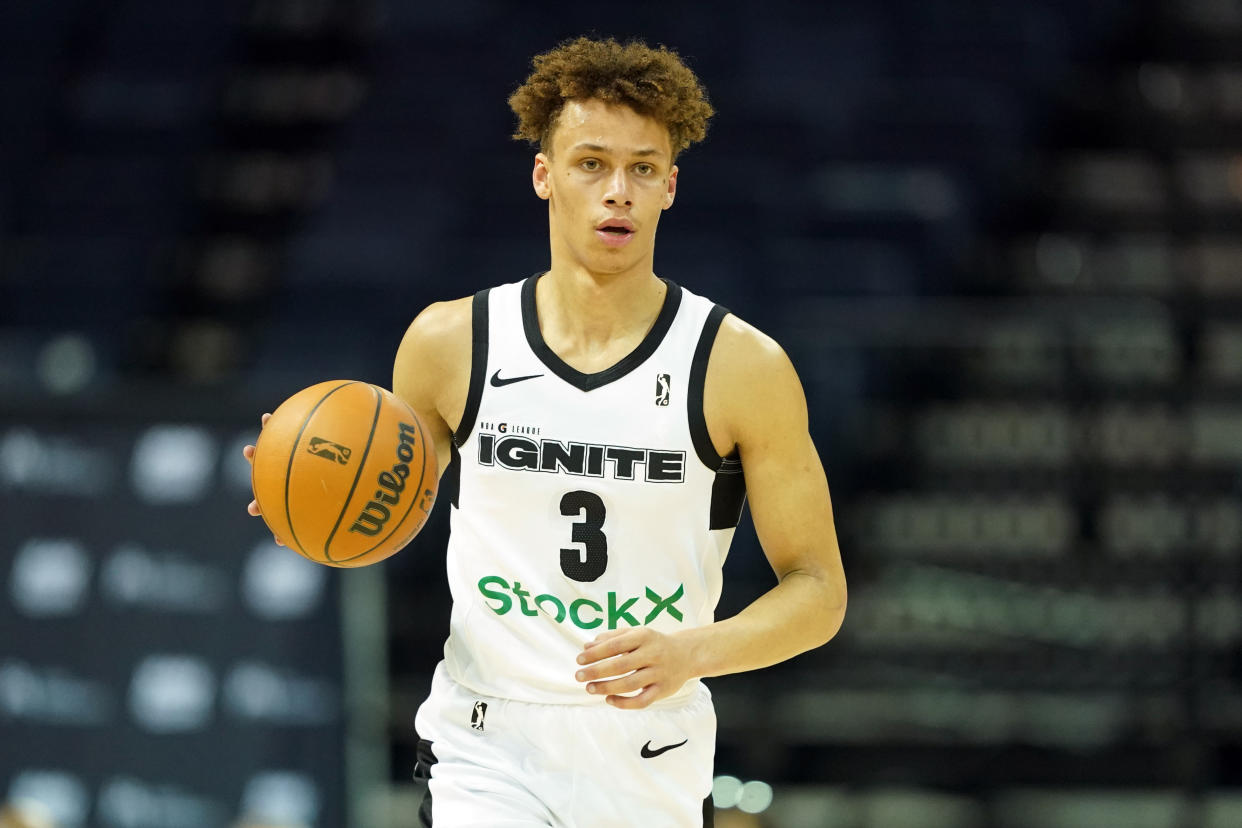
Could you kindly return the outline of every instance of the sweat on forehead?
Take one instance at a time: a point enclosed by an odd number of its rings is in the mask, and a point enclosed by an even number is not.
[[[549,133],[541,144],[541,150],[551,156],[554,150],[561,151],[589,150],[594,152],[617,153],[643,157],[671,156],[671,138],[667,126],[652,117],[641,115],[625,105],[612,105],[594,99],[585,101],[570,101],[550,126]]]

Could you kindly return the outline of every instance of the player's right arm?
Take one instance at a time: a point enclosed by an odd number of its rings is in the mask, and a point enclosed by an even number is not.
[[[432,433],[439,473],[443,474],[451,458],[452,432],[461,419],[469,386],[471,358],[472,300],[467,298],[432,304],[417,316],[406,332],[399,347],[394,365],[393,392],[416,410],[423,423]],[[242,451],[246,459],[253,462],[255,445],[246,445]],[[250,515],[260,515],[257,500],[252,500],[246,509]],[[260,421],[265,425],[271,414],[264,413]]]
[[[393,372],[393,393],[413,408],[432,434],[440,474],[450,462],[453,431],[460,423],[469,389],[472,348],[472,297],[431,304],[416,317],[406,332],[396,354]]]

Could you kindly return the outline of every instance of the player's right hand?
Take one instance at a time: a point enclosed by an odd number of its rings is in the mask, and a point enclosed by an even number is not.
[[[249,444],[243,447],[243,455],[253,466],[253,459],[257,446]],[[252,516],[261,516],[261,512],[256,498],[247,505],[247,512]],[[261,426],[265,426],[272,415],[269,413],[264,413],[261,418]],[[273,534],[273,538],[277,544],[283,546],[285,545],[279,537]]]

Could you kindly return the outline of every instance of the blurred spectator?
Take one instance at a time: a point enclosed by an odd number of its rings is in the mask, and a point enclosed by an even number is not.
[[[57,828],[45,806],[32,800],[17,800],[5,804],[0,811],[0,828]]]
[[[767,828],[766,824],[762,821],[758,815],[751,814],[735,809],[719,809],[715,812],[714,823],[715,828]]]

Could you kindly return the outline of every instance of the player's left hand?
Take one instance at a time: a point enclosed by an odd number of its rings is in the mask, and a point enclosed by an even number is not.
[[[587,682],[587,691],[595,695],[606,694],[605,702],[622,709],[641,709],[678,691],[684,683],[694,677],[690,647],[682,638],[643,626],[629,629],[608,631],[587,642],[577,660],[582,667],[576,673],[577,681]]]

